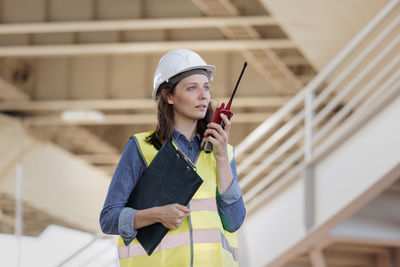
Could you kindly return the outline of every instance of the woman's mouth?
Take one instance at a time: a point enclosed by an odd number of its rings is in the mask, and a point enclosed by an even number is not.
[[[202,110],[208,109],[207,108],[207,106],[205,105],[198,105],[194,107],[201,109]]]

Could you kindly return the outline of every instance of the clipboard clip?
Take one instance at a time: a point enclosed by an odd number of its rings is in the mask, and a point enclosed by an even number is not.
[[[193,169],[196,171],[197,171],[197,167],[195,165],[190,159],[190,158],[185,155],[179,148],[179,147],[171,137],[170,141],[173,145],[178,153],[178,154],[175,155],[177,156],[178,158],[180,154],[192,168]]]
[[[181,149],[177,148],[177,152],[180,153],[176,155],[179,156],[179,154],[183,157],[190,166],[196,171],[197,169],[194,163],[181,151],[179,150]]]

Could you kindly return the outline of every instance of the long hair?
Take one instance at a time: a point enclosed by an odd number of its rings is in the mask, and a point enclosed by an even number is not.
[[[146,137],[146,142],[153,145],[158,151],[165,141],[172,138],[175,127],[173,105],[168,103],[168,93],[174,94],[175,86],[171,88],[166,88],[162,89],[158,96],[157,117],[158,121],[156,129],[153,133]],[[211,122],[212,116],[212,110],[213,112],[211,101],[208,106],[206,114],[204,118],[197,121],[196,134],[200,134],[201,139],[203,138],[205,130],[207,129],[207,123]]]

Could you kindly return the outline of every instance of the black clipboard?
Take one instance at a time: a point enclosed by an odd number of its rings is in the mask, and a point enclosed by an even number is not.
[[[181,151],[176,149],[170,140],[166,140],[136,185],[129,198],[126,206],[139,210],[159,206],[176,203],[187,206],[188,204],[203,182],[202,178],[195,171],[194,166],[186,156]],[[169,229],[165,227],[160,223],[156,223],[139,229],[136,237],[149,256],[167,233]]]

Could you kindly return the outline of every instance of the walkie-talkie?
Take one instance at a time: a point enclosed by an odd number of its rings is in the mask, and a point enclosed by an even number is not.
[[[247,66],[247,62],[244,62],[244,64],[241,72],[233,92],[231,97],[226,107],[224,103],[221,103],[220,107],[217,107],[214,113],[212,118],[212,122],[219,124],[224,128],[224,123],[221,117],[220,118],[221,113],[225,114],[229,120],[230,120],[233,114],[230,108],[237,89],[243,74]],[[205,142],[203,138],[201,145],[201,146],[206,152],[210,152],[214,149],[213,148],[212,144],[209,142]],[[210,136],[211,135],[207,135],[206,137]]]

